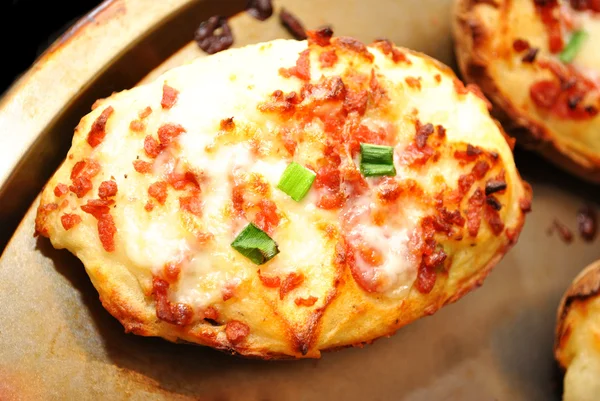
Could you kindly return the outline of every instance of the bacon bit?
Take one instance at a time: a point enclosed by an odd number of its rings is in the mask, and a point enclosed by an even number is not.
[[[193,315],[193,310],[189,305],[181,303],[173,304],[168,300],[169,283],[166,281],[157,277],[153,277],[153,285],[152,294],[155,299],[155,306],[157,318],[173,325],[184,326],[191,322]]]
[[[442,125],[436,125],[437,135],[440,140],[442,140],[446,138],[446,130]]]
[[[203,315],[204,315],[203,319],[208,319],[210,320],[217,321],[219,317],[219,315],[218,311],[215,307],[211,306],[208,306],[204,311]]]
[[[194,173],[189,171],[183,174],[174,172],[167,174],[166,180],[174,189],[179,190],[184,189],[188,185],[194,186],[194,189],[199,190],[200,186],[196,177]]]
[[[433,156],[435,152],[430,146],[426,146],[422,149],[419,149],[415,143],[411,143],[406,147],[401,156],[401,160],[402,164],[407,165],[413,167],[422,166],[426,164],[429,159]]]
[[[417,278],[415,284],[415,286],[420,293],[425,294],[429,294],[434,288],[437,276],[435,270],[426,268],[422,266],[419,266]]]
[[[384,177],[382,183],[378,186],[377,191],[377,196],[384,204],[391,203],[395,202],[399,197],[403,191],[397,180],[393,178],[389,177]]]
[[[594,240],[596,236],[597,228],[597,216],[595,210],[591,206],[587,205],[579,210],[577,215],[578,229],[580,235],[585,241],[590,242]]]
[[[326,210],[332,210],[340,208],[343,206],[345,199],[344,194],[337,192],[339,193],[328,193],[321,196],[317,203],[317,207]]]
[[[282,8],[279,15],[281,24],[285,27],[290,34],[297,40],[303,40],[307,39],[307,34],[305,29],[303,25],[298,18],[289,12],[284,8]]]
[[[369,86],[371,90],[371,94],[373,99],[373,103],[378,104],[382,99],[386,98],[386,92],[384,88],[380,86],[374,70],[372,68],[370,77]]]
[[[164,85],[163,83],[163,93],[161,101],[161,105],[163,109],[171,109],[173,106],[177,101],[179,93],[179,91],[173,88],[165,83]]]
[[[56,197],[61,197],[65,195],[69,192],[69,189],[67,185],[66,184],[58,183],[54,189],[54,193]]]
[[[280,138],[285,148],[292,157],[295,154],[297,143],[292,132],[291,131],[287,129],[283,129],[280,134]]]
[[[78,161],[73,167],[71,172],[70,179],[73,180],[79,176],[82,172],[84,169],[86,165],[86,162],[82,160],[83,161]]]
[[[94,187],[90,179],[82,176],[77,178],[73,180],[73,185],[69,186],[69,188],[72,192],[76,194],[79,199],[83,197]]]
[[[41,211],[47,213],[58,209],[58,204],[56,203],[49,203],[40,207]]]
[[[527,198],[523,198],[519,200],[519,206],[522,212],[527,213],[531,211],[531,199]]]
[[[405,81],[410,88],[414,89],[421,90],[421,79],[412,77],[411,78],[410,76],[405,78]]]
[[[329,27],[324,27],[317,30],[310,30],[306,31],[308,38],[308,42],[309,46],[312,45],[316,45],[321,47],[325,47],[331,45],[331,39],[333,35],[333,30]]]
[[[386,39],[377,40],[374,44],[377,47],[387,56],[391,54],[393,62],[396,63],[403,62],[411,65],[412,63],[407,57],[404,53],[394,46],[393,43]]]
[[[527,63],[532,63],[534,62],[539,51],[539,49],[537,48],[530,48],[522,58],[522,62]]]
[[[417,119],[416,129],[416,133],[415,142],[418,149],[422,149],[426,146],[429,136],[433,134],[434,130],[433,124],[429,123],[422,125]]]
[[[424,294],[428,294],[433,290],[437,276],[437,271],[443,264],[447,257],[443,249],[439,247],[434,238],[435,233],[439,228],[438,223],[438,219],[432,216],[427,216],[421,220],[421,237],[416,237],[412,240],[417,242],[411,247],[421,254],[421,259],[415,285],[418,291]]]
[[[196,195],[191,196],[179,197],[180,209],[184,210],[196,216],[201,217],[202,215],[202,203],[200,197]]]
[[[470,237],[476,237],[478,233],[480,227],[481,215],[481,211],[484,205],[485,199],[483,191],[479,188],[477,188],[468,201],[467,218],[467,226]]]
[[[142,119],[146,118],[148,116],[152,113],[152,108],[148,106],[147,107],[138,113],[139,118]]]
[[[600,1],[596,0],[570,0],[571,8],[572,6],[575,10],[582,11],[590,10],[594,12],[600,12]]]
[[[486,182],[485,191],[486,196],[488,196],[494,193],[504,191],[507,187],[507,183],[503,180],[495,179],[491,179]]]
[[[319,60],[321,68],[330,68],[334,66],[337,62],[338,61],[338,57],[334,49],[331,50],[322,52],[319,56]]]
[[[63,228],[67,231],[78,224],[82,221],[82,219],[79,215],[75,214],[63,214],[61,217],[61,221]]]
[[[481,179],[486,175],[490,168],[490,166],[486,161],[480,160],[475,165],[472,170],[472,172],[474,175],[476,179]]]
[[[272,288],[279,288],[281,283],[281,281],[279,277],[275,276],[263,276],[260,270],[258,270],[258,273],[260,281],[262,282],[265,287]]]
[[[115,246],[114,237],[117,231],[112,215],[107,213],[102,215],[98,221],[98,231],[100,240],[106,252],[112,252],[115,250]]]
[[[103,181],[99,187],[98,194],[101,199],[106,199],[110,197],[112,197],[116,195],[118,190],[116,182],[111,180],[112,181]]]
[[[550,51],[553,53],[559,53],[564,47],[562,24],[560,18],[561,13],[560,13],[558,0],[534,0],[536,6],[536,10],[541,16],[542,21],[546,27],[548,34]]]
[[[308,307],[312,306],[317,302],[318,298],[313,296],[309,296],[308,298],[296,298],[294,301],[297,306],[304,306]]]
[[[168,193],[167,192],[167,183],[164,181],[159,181],[150,185],[148,189],[148,194],[157,200],[159,204],[163,205],[167,198]]]
[[[457,159],[462,160],[468,162],[473,162],[484,152],[479,148],[468,143],[467,147],[466,151],[455,151],[454,156]]]
[[[235,320],[230,320],[226,325],[225,330],[226,336],[229,342],[234,346],[235,346],[241,343],[249,336],[250,330],[249,326],[239,321]]]
[[[272,236],[275,229],[278,225],[280,221],[280,218],[277,213],[277,209],[275,203],[267,199],[261,199],[258,204],[260,211],[256,214],[254,222],[259,228],[267,233]]]
[[[533,101],[537,106],[541,108],[548,109],[552,107],[556,102],[560,94],[561,90],[560,86],[557,82],[550,80],[542,80],[544,81],[539,81],[533,84],[530,89],[530,95]]]
[[[88,134],[87,141],[92,148],[94,148],[100,144],[103,140],[106,134],[105,130],[107,121],[114,111],[112,106],[108,106],[97,118],[94,122]]]
[[[504,229],[504,224],[498,213],[498,209],[494,206],[490,204],[490,200],[496,198],[491,197],[487,197],[487,204],[484,210],[484,214],[485,218],[488,223],[493,234],[496,236],[500,235]]]
[[[517,52],[522,52],[529,49],[530,47],[530,45],[528,41],[521,39],[516,39],[513,43],[513,49]]]
[[[349,37],[342,37],[333,38],[333,42],[336,47],[350,51],[356,53],[367,61],[373,63],[374,57],[368,50],[365,44],[361,42],[356,39]]]
[[[443,221],[449,224],[452,224],[460,227],[464,227],[465,223],[465,219],[461,214],[460,210],[456,210],[452,212],[448,211],[445,207],[440,210],[440,216]]]
[[[436,74],[434,77],[435,81],[438,83],[442,82],[441,81],[441,76],[440,74]]]
[[[293,272],[288,274],[281,284],[279,292],[280,299],[283,300],[285,296],[293,290],[301,286],[304,281],[305,277],[302,273],[297,273]]]
[[[167,123],[158,128],[158,137],[162,147],[166,147],[176,138],[181,134],[186,132],[185,128],[178,124],[171,123]]]
[[[83,211],[92,215],[97,219],[100,219],[102,215],[110,213],[110,207],[115,203],[114,200],[93,199],[89,199],[86,205],[82,205],[81,208]]]
[[[229,117],[231,118],[227,118],[220,121],[220,129],[224,131],[231,131],[235,128],[234,117]]]
[[[134,169],[138,172],[144,174],[144,173],[148,173],[152,171],[152,163],[140,160],[134,160],[133,163]]]
[[[163,269],[164,271],[164,275],[168,282],[170,283],[174,283],[178,280],[181,270],[182,261],[173,261],[166,264],[165,265]]]
[[[129,127],[131,131],[138,132],[142,132],[146,129],[146,125],[144,122],[137,120],[132,120],[130,123]]]
[[[347,113],[354,112],[358,113],[360,116],[364,115],[367,107],[368,101],[369,96],[366,90],[357,91],[353,91],[347,90],[343,105],[344,109]]]
[[[151,158],[155,158],[159,155],[161,151],[161,147],[159,143],[153,136],[149,135],[145,137],[144,142],[144,149],[146,154]]]
[[[310,50],[306,49],[300,53],[295,66],[287,69],[285,68],[279,68],[279,74],[284,77],[287,78],[294,76],[304,81],[310,81]]]
[[[559,236],[563,242],[567,243],[567,244],[572,242],[573,238],[573,234],[571,230],[566,226],[562,223],[556,219],[554,219],[553,223],[549,230],[548,229],[549,234],[552,234],[555,230],[558,231]]]
[[[147,212],[151,212],[154,208],[154,205],[151,200],[148,200],[144,208]]]
[[[86,177],[91,179],[97,175],[100,171],[101,167],[99,163],[91,159],[84,159],[84,160],[77,162],[74,166],[71,173],[70,177],[72,180],[82,176]]]

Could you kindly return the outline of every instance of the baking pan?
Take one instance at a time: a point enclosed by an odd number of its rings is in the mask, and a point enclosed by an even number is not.
[[[262,23],[241,12],[246,1],[123,0],[106,2],[71,29],[0,99],[0,216],[3,244],[10,239],[0,260],[0,400],[166,400],[402,400],[415,401],[448,400],[560,400],[562,376],[553,361],[552,348],[555,313],[561,294],[580,269],[600,257],[600,244],[583,242],[575,231],[577,209],[600,196],[599,189],[569,177],[530,153],[517,151],[517,163],[534,190],[533,212],[529,215],[519,241],[480,288],[432,316],[420,320],[371,345],[324,354],[320,360],[270,361],[247,360],[193,345],[172,344],[162,340],[125,334],[121,325],[104,310],[80,262],[68,252],[54,250],[46,239],[33,238],[35,197],[66,154],[76,123],[89,109],[95,99],[148,80],[167,69],[203,55],[194,43],[189,43],[198,24],[212,14],[230,15],[236,46],[289,36],[275,16]],[[338,35],[351,35],[368,42],[381,37],[424,52],[454,66],[450,32],[451,0],[370,0],[282,0],[275,3],[299,16],[309,29],[330,24]],[[548,231],[557,220],[575,232],[571,243]]]

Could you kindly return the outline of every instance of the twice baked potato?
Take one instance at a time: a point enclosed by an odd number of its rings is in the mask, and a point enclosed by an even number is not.
[[[66,248],[82,260],[105,308],[123,324],[127,332],[190,342],[259,358],[319,357],[321,350],[361,344],[395,332],[400,327],[453,302],[478,285],[517,240],[531,201],[530,189],[521,179],[514,164],[511,147],[477,91],[464,87],[450,69],[425,56],[382,41],[366,46],[353,38],[335,37],[327,29],[311,33],[308,41],[281,40],[225,51],[174,69],[152,83],[115,94],[97,103],[78,125],[68,157],[43,190],[36,220],[36,233],[49,237],[55,248]]]
[[[555,347],[555,356],[561,367],[565,369],[563,401],[597,401],[600,397],[600,334],[600,260],[585,268],[575,279],[565,294],[558,309]]]
[[[494,105],[494,112],[508,130],[512,130],[520,143],[537,150],[563,168],[588,180],[600,183],[600,118],[597,113],[600,108],[600,60],[598,56],[600,33],[600,3],[594,0],[573,0],[569,1],[547,0],[455,0],[454,32],[457,61],[465,80],[477,84]]]

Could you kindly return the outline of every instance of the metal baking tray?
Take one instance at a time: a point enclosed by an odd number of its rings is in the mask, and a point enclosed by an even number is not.
[[[585,243],[576,234],[576,213],[584,204],[600,198],[600,189],[572,178],[527,151],[517,150],[517,165],[534,190],[533,212],[529,215],[518,245],[505,257],[481,287],[455,303],[398,331],[395,335],[368,346],[324,354],[320,360],[262,362],[234,357],[206,348],[125,334],[121,325],[104,310],[80,262],[66,251],[55,251],[47,240],[32,237],[37,194],[66,155],[77,121],[88,112],[94,100],[148,80],[167,69],[204,55],[191,40],[198,24],[213,14],[230,15],[236,46],[289,36],[275,17],[282,6],[296,14],[310,29],[330,24],[337,35],[351,35],[367,42],[382,37],[428,54],[454,67],[450,30],[451,0],[328,0],[278,0],[274,17],[262,23],[242,12],[245,0],[115,0],[104,3],[65,33],[0,100],[0,272],[0,400],[322,400],[398,400],[415,401],[560,400],[562,378],[552,356],[555,315],[560,296],[577,272],[600,256],[599,242]],[[575,232],[570,245],[547,231],[557,219]]]

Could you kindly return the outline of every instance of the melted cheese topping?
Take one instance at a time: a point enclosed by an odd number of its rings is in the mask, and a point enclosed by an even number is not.
[[[435,269],[423,256],[445,247],[431,234],[426,244],[414,240],[423,234],[422,219],[438,212],[432,200],[437,195],[448,198],[446,205],[462,213],[458,205],[474,191],[469,186],[457,201],[451,200],[460,177],[471,172],[473,162],[460,162],[451,157],[457,147],[464,151],[467,142],[476,147],[489,147],[510,154],[510,150],[479,99],[463,93],[459,103],[454,83],[427,59],[406,53],[407,62],[397,64],[377,47],[369,48],[375,63],[365,62],[352,50],[338,48],[340,62],[332,69],[321,69],[317,52],[310,56],[311,85],[293,76],[287,77],[278,69],[293,67],[307,42],[279,41],[218,54],[167,73],[160,81],[114,96],[109,101],[115,111],[106,124],[106,136],[100,145],[90,150],[83,132],[74,138],[74,160],[54,178],[67,183],[72,164],[85,157],[99,161],[103,170],[93,178],[94,189],[81,200],[71,198],[64,212],[80,213],[83,223],[65,232],[57,218],[51,230],[62,233],[54,241],[71,248],[86,248],[75,235],[85,228],[87,241],[97,245],[100,257],[125,265],[146,288],[153,277],[167,277],[166,267],[178,265],[177,278],[170,278],[168,298],[172,304],[185,304],[200,312],[234,297],[238,288],[260,285],[259,274],[281,280],[280,292],[267,290],[272,303],[297,308],[299,299],[312,300],[315,309],[324,305],[347,263],[348,251],[355,264],[349,267],[362,290],[394,299],[404,299],[415,285],[420,269]],[[401,196],[384,202],[377,197],[386,181],[380,177],[364,179],[359,173],[359,156],[352,150],[361,129],[370,137],[359,141],[381,142],[395,147],[396,186],[414,179],[421,192],[400,188]],[[80,210],[80,206],[96,196],[99,183],[112,177],[119,187],[110,210],[116,228],[114,252],[103,250],[95,230],[97,218]],[[257,266],[230,246],[243,227],[260,218],[281,252],[262,266]],[[297,203],[276,187],[284,170],[292,160],[317,172],[317,179],[305,199]],[[434,133],[417,152],[425,158],[420,166],[400,161],[409,148],[415,149],[415,129],[419,122],[445,125],[447,136]],[[149,135],[155,142],[166,124],[180,124],[182,131],[155,159],[144,152],[144,141]],[[178,189],[169,181],[163,203],[150,189],[155,184],[190,173],[195,179]],[[362,112],[345,110],[349,101],[335,97],[352,91],[359,99],[361,91],[368,94]],[[162,86],[167,83],[180,93],[171,108],[161,108]],[[499,174],[503,166],[480,149],[491,174]],[[344,78],[346,92],[335,92],[328,86],[338,73]],[[407,79],[421,76],[422,92],[403,84]],[[194,214],[182,206],[185,196],[197,198]],[[150,172],[136,172],[132,162],[151,163]],[[295,274],[301,276],[300,283],[284,288],[284,282]],[[103,110],[103,104],[88,116],[87,128]],[[447,228],[446,243],[451,235],[464,232],[462,227]],[[143,122],[141,133],[129,128],[132,120]],[[137,114],[149,105],[154,111],[143,119]],[[445,99],[444,107],[432,107],[435,99]],[[481,206],[473,214],[481,221]],[[294,138],[291,151],[286,138]],[[418,291],[431,291],[431,277],[427,288]],[[328,169],[336,176],[327,178]],[[287,315],[303,317],[302,312]]]

